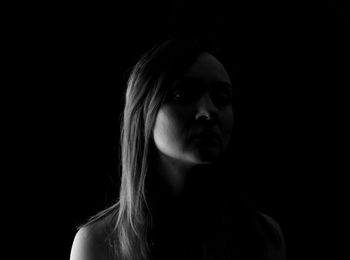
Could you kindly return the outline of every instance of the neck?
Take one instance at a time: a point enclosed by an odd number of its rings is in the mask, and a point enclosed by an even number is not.
[[[159,152],[158,151],[153,159],[152,166],[153,166],[152,171],[154,175],[161,183],[167,187],[169,195],[175,198],[179,198],[183,195],[185,188],[190,176],[194,171],[197,165],[194,164],[186,163],[169,157]]]
[[[180,239],[198,240],[198,237],[204,237],[203,231],[209,232],[210,226],[215,226],[217,222],[214,218],[220,216],[221,209],[219,205],[222,199],[220,192],[221,189],[219,172],[212,171],[210,165],[188,165],[180,163],[162,155],[161,156],[153,158],[148,178],[149,203],[151,207],[155,241],[170,241]],[[183,232],[186,232],[188,237],[183,237]]]
[[[198,207],[217,196],[221,189],[220,182],[221,181],[220,172],[212,171],[213,167],[209,164],[196,165],[194,164],[183,163],[168,157],[159,152],[153,154],[155,155],[151,160],[151,165],[148,177],[147,178],[148,187],[147,188],[150,201],[163,211],[168,209],[171,213],[175,209],[182,209],[189,206],[192,209],[191,203],[195,203]]]

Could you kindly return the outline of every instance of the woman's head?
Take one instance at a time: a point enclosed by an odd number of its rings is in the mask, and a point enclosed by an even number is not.
[[[225,68],[219,60],[217,51],[208,42],[201,39],[187,39],[171,39],[147,52],[135,65],[130,75],[127,85],[123,118],[121,128],[121,156],[122,176],[119,202],[120,206],[116,230],[118,225],[125,230],[119,230],[121,245],[121,249],[126,254],[131,247],[130,240],[128,243],[128,228],[131,228],[138,239],[143,239],[146,228],[143,216],[144,205],[147,205],[145,194],[145,180],[149,167],[152,148],[166,156],[192,164],[202,164],[215,162],[226,150],[229,143],[233,121],[232,96],[231,80]],[[140,248],[140,252],[145,252],[145,248]],[[120,223],[128,223],[129,227]]]
[[[231,80],[226,70],[221,62],[209,52],[200,52],[196,59],[184,73],[171,84],[171,88],[167,92],[167,97],[161,105],[157,115],[153,131],[153,137],[154,143],[158,151],[164,155],[175,160],[194,165],[201,164],[212,163],[219,159],[226,150],[228,146],[231,134],[233,122],[232,95],[232,87]]]

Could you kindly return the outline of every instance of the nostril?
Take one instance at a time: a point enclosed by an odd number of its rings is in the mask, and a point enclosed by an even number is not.
[[[205,113],[201,112],[202,113],[197,114],[196,118],[198,119],[196,120],[204,120],[206,121],[211,120],[211,115],[210,117],[209,113]]]
[[[214,116],[213,116],[208,113],[206,114],[201,113],[197,115],[195,119],[197,125],[204,127],[212,127],[216,124],[216,120]]]

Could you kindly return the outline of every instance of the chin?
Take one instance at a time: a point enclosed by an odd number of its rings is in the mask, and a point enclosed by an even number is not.
[[[216,162],[221,157],[221,153],[216,149],[202,149],[200,150],[195,152],[195,153],[193,156],[194,161],[198,164],[211,164]]]

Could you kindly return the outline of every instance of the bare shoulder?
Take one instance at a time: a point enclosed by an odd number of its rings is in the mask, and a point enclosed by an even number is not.
[[[73,242],[70,256],[70,260],[107,260],[112,259],[108,245],[107,240],[107,228],[105,222],[97,222],[79,229],[76,234]]]
[[[277,231],[280,236],[283,236],[282,230],[279,224],[275,219],[268,215],[264,213],[259,211],[259,213],[270,225],[271,226]]]
[[[262,220],[259,225],[262,231],[263,235],[269,243],[269,248],[270,256],[272,256],[268,259],[284,260],[287,259],[286,254],[286,246],[284,237],[283,232],[278,222],[272,217],[266,214],[259,211],[258,213]]]

